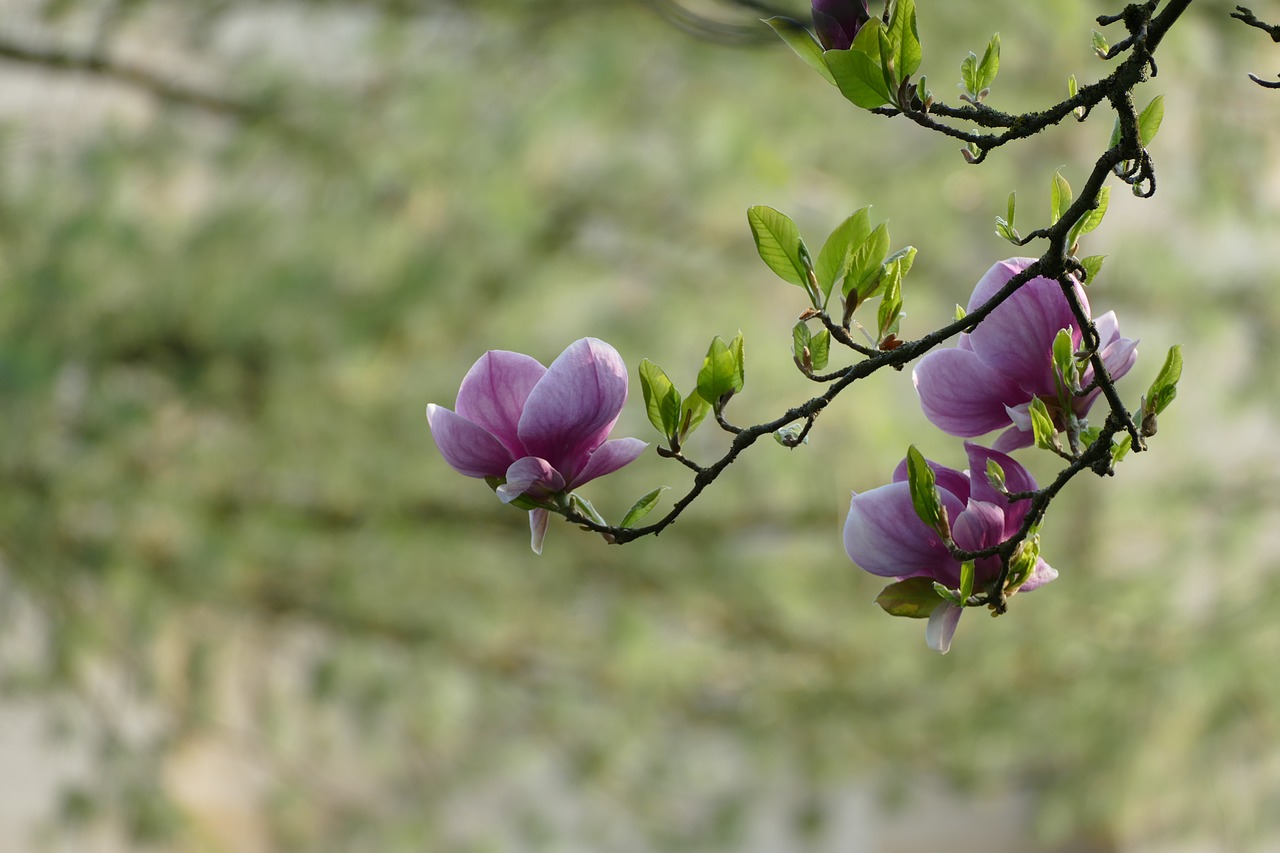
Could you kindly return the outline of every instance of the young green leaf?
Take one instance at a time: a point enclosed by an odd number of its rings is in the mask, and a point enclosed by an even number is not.
[[[779,277],[788,282],[807,289],[808,285],[808,269],[802,258],[801,248],[803,244],[798,228],[789,217],[768,206],[759,205],[748,208],[748,219],[760,257]]]
[[[883,287],[880,306],[877,313],[878,327],[878,335],[877,340],[882,342],[892,335],[896,335],[900,321],[902,304],[901,289],[902,274],[900,265],[895,263],[887,267],[882,278]]]
[[[734,361],[735,368],[734,391],[741,392],[745,384],[745,369],[744,340],[743,333],[741,331],[730,341],[729,349]]]
[[[851,49],[826,51],[824,58],[837,86],[846,99],[865,109],[874,109],[891,102],[892,98],[888,87],[885,82],[881,61],[880,36],[882,25],[878,18],[873,18],[860,29]]]
[[[797,322],[793,328],[793,356],[798,364],[802,364],[804,360],[804,351],[809,348],[810,343],[812,339],[812,334],[806,322],[802,320]]]
[[[624,516],[618,526],[624,528],[632,527],[650,513],[657,503],[662,492],[668,489],[668,486],[661,486],[645,495],[634,503]]]
[[[955,306],[954,319],[957,321],[963,320],[967,316],[967,312],[965,308],[957,303]]]
[[[1057,431],[1044,401],[1038,397],[1033,398],[1029,407],[1029,413],[1031,418],[1035,445],[1043,449],[1056,449],[1060,447],[1057,437]]]
[[[740,373],[734,353],[722,337],[717,336],[713,339],[698,375],[697,384],[698,393],[709,403],[714,404],[728,392],[740,390]]]
[[[569,497],[570,508],[575,510],[595,523],[602,526],[607,526],[607,523],[599,512],[595,508],[590,501],[576,493],[572,493]]]
[[[1138,117],[1139,139],[1143,148],[1147,148],[1159,129],[1164,115],[1163,95],[1157,95],[1142,111]]]
[[[640,362],[639,371],[642,393],[646,408],[646,412],[651,423],[662,435],[669,438],[677,434],[681,415],[681,401],[679,392],[660,367],[646,358]]]
[[[1183,364],[1180,345],[1174,345],[1169,350],[1162,366],[1146,395],[1146,410],[1157,415],[1163,412],[1176,397],[1177,385],[1181,376]]]
[[[975,574],[975,562],[971,560],[962,562],[960,578],[959,596],[962,605],[972,595],[974,586]]]
[[[855,289],[859,296],[859,302],[864,301],[875,295],[890,242],[890,238],[886,223],[880,223],[851,254],[849,264],[849,271],[842,284],[842,295],[846,296]]]
[[[1007,199],[1007,211],[1006,222],[1011,228],[1015,225],[1016,203],[1016,191],[1011,191]]]
[[[907,455],[909,486],[913,507],[920,519],[946,541],[950,540],[951,535],[949,521],[937,490],[935,474],[915,445],[910,445]]]
[[[798,56],[826,79],[830,83],[835,84],[835,80],[825,61],[822,47],[802,24],[786,17],[777,16],[764,20]]]
[[[812,367],[816,372],[825,369],[829,361],[830,345],[830,332],[824,329],[812,337],[809,345],[810,349]]]
[[[887,35],[892,52],[894,76],[899,80],[906,80],[918,70],[922,59],[922,50],[918,34],[916,13],[914,0],[896,0],[893,5],[887,29]]]
[[[1072,228],[1067,242],[1068,246],[1074,245],[1079,237],[1096,229],[1101,223],[1107,211],[1109,205],[1110,187],[1104,185],[1099,192],[1095,207],[1085,213]]]
[[[1110,48],[1109,44],[1104,34],[1096,30],[1092,31],[1092,48],[1099,58],[1106,59]]]
[[[1051,223],[1057,223],[1062,215],[1070,206],[1073,196],[1071,188],[1069,184],[1059,171],[1055,171],[1051,184]]]
[[[681,444],[693,432],[704,419],[711,409],[710,405],[695,389],[686,396],[681,405],[680,427],[678,437]]]
[[[1127,454],[1131,448],[1132,438],[1127,432],[1119,441],[1114,444],[1111,449],[1112,463],[1115,464],[1121,461]]]
[[[978,74],[977,70],[978,64],[978,58],[976,54],[969,51],[961,66],[962,84],[970,98],[976,100],[979,89],[978,84]]]
[[[934,581],[926,577],[915,577],[889,584],[881,591],[874,602],[890,615],[909,618],[926,618],[944,601],[933,588]]]
[[[984,53],[982,60],[977,69],[976,74],[977,89],[976,96],[981,98],[983,94],[993,83],[998,73],[1001,43],[999,33],[994,33]]]
[[[1107,256],[1105,255],[1093,255],[1081,259],[1080,263],[1084,267],[1086,276],[1083,284],[1090,285],[1100,271]]]
[[[1074,344],[1070,332],[1065,329],[1060,329],[1057,334],[1052,345],[1052,357],[1054,368],[1055,380],[1058,384],[1060,398],[1069,401],[1073,392],[1074,388],[1078,386],[1078,377],[1079,369],[1074,356]]]
[[[957,590],[950,589],[941,583],[935,581],[932,584],[932,588],[935,594],[946,602],[948,602],[958,607],[962,607],[963,603]]]
[[[988,481],[992,488],[1001,493],[1005,493],[1007,490],[1004,469],[992,458],[988,458],[986,474]]]
[[[846,219],[830,234],[819,253],[815,265],[815,274],[825,302],[829,295],[834,283],[847,273],[852,252],[864,242],[870,233],[869,213],[870,205],[860,209]]]

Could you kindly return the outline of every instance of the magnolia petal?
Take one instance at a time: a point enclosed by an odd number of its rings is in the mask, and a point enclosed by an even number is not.
[[[466,476],[477,477],[502,476],[514,458],[498,439],[482,427],[450,410],[435,404],[428,404],[426,413],[433,438],[446,462],[456,471]]]
[[[929,617],[926,629],[926,641],[929,648],[942,654],[948,653],[963,609],[949,602],[945,602],[933,610]]]
[[[541,555],[545,536],[548,527],[549,517],[549,511],[544,509],[536,509],[529,512],[529,517],[531,532],[531,548],[535,554]]]
[[[1004,373],[992,367],[973,351],[955,348],[934,351],[923,358],[913,371],[913,379],[925,415],[933,424],[949,434],[964,437],[978,436],[1009,424],[1006,407],[1027,401],[1029,395]]]
[[[1005,514],[1001,540],[1018,530],[1030,507],[1031,499],[1022,499],[1011,504],[1007,498],[992,487],[986,475],[988,460],[995,461],[1004,472],[1006,490],[1010,492],[1028,492],[1038,489],[1036,481],[1020,463],[1003,453],[983,447],[968,441],[964,445],[969,461],[971,484],[971,499],[986,502],[1000,506]]]
[[[464,378],[458,393],[456,409],[458,414],[485,428],[507,448],[513,459],[528,455],[518,436],[518,424],[528,396],[547,370],[541,363],[529,356],[513,352],[496,350],[485,353],[473,366]]]
[[[589,481],[613,472],[632,462],[648,447],[648,443],[636,438],[625,438],[607,441],[593,452],[585,467],[571,483],[570,488],[575,488]]]
[[[1020,385],[1027,395],[1056,394],[1052,358],[1052,345],[1058,331],[1068,328],[1077,329],[1081,325],[1074,316],[1059,284],[1050,278],[1038,277],[1025,283],[970,332],[970,345],[983,361]],[[971,298],[968,311],[972,312],[989,302],[1008,281],[1030,263],[1030,259],[1012,259],[995,264],[977,285]],[[1076,286],[1087,314],[1088,309],[1081,290]]]
[[[565,478],[547,460],[530,456],[514,461],[505,472],[506,483],[497,487],[495,491],[502,503],[509,503],[524,494],[532,494],[539,497],[564,491],[566,486]]]
[[[619,415],[627,397],[628,381],[625,366],[620,356],[612,346],[593,338],[583,338],[570,345],[553,363],[528,396],[519,424],[519,438],[529,454],[548,460],[572,482],[585,467],[592,452],[603,444]]]
[[[1038,558],[1036,566],[1029,577],[1018,590],[1022,592],[1032,591],[1057,578],[1059,573],[1042,558]]]
[[[960,515],[952,517],[952,526],[953,538],[957,546],[965,550],[974,551],[997,545],[1004,540],[1005,515],[1002,507],[995,504],[971,499],[968,505]]]
[[[942,465],[931,460],[925,460],[934,473],[936,486],[942,490],[954,495],[961,504],[968,502],[970,491],[969,478],[966,474]],[[896,468],[892,478],[892,482],[909,482],[908,461],[904,458]]]
[[[917,574],[939,577],[958,571],[958,566],[936,533],[925,525],[916,514],[911,500],[909,483],[899,482],[879,487],[853,496],[843,535],[846,552],[854,563],[867,572],[884,577],[904,577]],[[951,493],[939,489],[941,502],[951,519],[957,518],[964,510],[964,505]]]
[[[1025,429],[1016,424],[1000,434],[993,444],[993,449],[1003,453],[1008,453],[1032,445],[1034,441],[1034,434],[1029,425]]]

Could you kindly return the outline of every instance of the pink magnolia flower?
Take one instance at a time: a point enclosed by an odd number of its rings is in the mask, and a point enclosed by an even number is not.
[[[819,41],[825,50],[845,50],[851,47],[853,40],[861,28],[870,18],[865,0],[812,0],[812,17]]]
[[[961,334],[956,348],[932,351],[917,366],[912,375],[926,417],[943,431],[959,437],[974,437],[1002,427],[1009,427],[994,443],[996,450],[1009,451],[1033,443],[1028,407],[1034,397],[1043,399],[1060,430],[1066,427],[1065,411],[1060,401],[1052,354],[1053,340],[1061,329],[1070,329],[1075,349],[1081,345],[1082,333],[1058,282],[1039,276],[1028,281],[970,332]],[[1100,355],[1113,380],[1127,374],[1137,359],[1137,341],[1122,337],[1113,311],[1095,320],[1101,342]],[[977,284],[967,306],[971,312],[988,302],[1008,281],[1034,261],[1028,258],[1012,258],[993,265]],[[1083,420],[1100,392],[1098,388],[1069,400],[1071,413]],[[1090,306],[1082,288],[1076,284],[1076,290],[1087,317]],[[1087,387],[1093,378],[1093,367],[1086,368],[1080,385]]]
[[[844,531],[844,544],[851,561],[870,574],[899,579],[924,576],[955,590],[960,584],[961,563],[953,558],[938,534],[920,519],[913,507],[905,458],[895,471],[892,483],[853,496]],[[1029,498],[1012,502],[990,485],[986,473],[989,458],[1002,467],[1008,492],[1035,491],[1035,480],[1019,463],[1003,453],[965,442],[970,469],[962,472],[928,461],[934,473],[939,496],[949,518],[953,541],[962,550],[975,551],[1000,544],[1020,529],[1030,507]],[[931,614],[927,636],[930,647],[945,653],[948,649],[962,610],[946,601]],[[975,560],[975,590],[997,579],[1001,568],[1000,558],[992,556]],[[1056,578],[1058,573],[1041,558],[1019,590],[1030,591]]]
[[[612,473],[634,460],[648,444],[633,437],[606,441],[628,396],[628,379],[625,365],[613,346],[593,338],[583,338],[570,345],[548,368],[526,354],[497,350],[486,352],[467,373],[458,392],[455,412],[434,404],[427,405],[427,417],[436,444],[448,464],[462,475],[494,480],[498,497],[507,504],[523,497],[535,503],[545,503],[596,478]],[[540,553],[548,519],[547,509],[535,506],[530,511],[533,551]]]

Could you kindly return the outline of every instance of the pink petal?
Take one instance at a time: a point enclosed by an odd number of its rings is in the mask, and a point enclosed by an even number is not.
[[[1014,381],[1030,394],[1052,394],[1056,392],[1052,362],[1052,343],[1059,330],[1066,328],[1078,329],[1080,323],[1075,319],[1058,282],[1038,276],[1027,282],[970,332],[970,345],[982,360]],[[971,313],[988,302],[1018,272],[1030,263],[1030,259],[1012,259],[995,264],[977,285],[971,298],[968,309]],[[1087,313],[1088,307],[1081,289],[1077,289]]]
[[[960,618],[964,609],[945,601],[930,614],[926,628],[926,641],[929,648],[942,654],[948,653]]]
[[[951,520],[954,542],[962,549],[972,551],[998,545],[1004,539],[1004,513],[1001,507],[995,504],[982,501],[970,500],[969,504],[959,516],[952,515]]]
[[[1010,423],[1005,406],[1026,402],[1030,396],[1005,374],[995,369],[974,352],[958,348],[933,351],[925,356],[913,371],[913,379],[926,417],[935,425],[949,434],[964,437],[981,435]]]
[[[844,543],[849,556],[860,568],[873,574],[889,577],[903,577],[916,574],[926,574],[937,577],[958,571],[958,567],[936,533],[924,525],[914,511],[908,483],[893,483],[859,494],[854,494],[844,530]],[[964,505],[948,492],[939,490],[942,503],[951,519],[957,518],[964,510]]]
[[[536,555],[542,555],[543,543],[548,526],[549,518],[549,511],[541,508],[529,511],[529,517],[531,532],[531,548]]]
[[[1001,508],[1004,514],[1004,521],[1000,541],[1019,529],[1031,504],[1031,499],[1024,499],[1011,504],[1006,497],[998,492],[991,486],[986,474],[988,460],[994,460],[1003,469],[1007,491],[1013,492],[1034,491],[1037,487],[1036,481],[1024,467],[1015,460],[1003,453],[985,448],[971,442],[965,442],[965,448],[969,458],[972,500],[993,504]]]
[[[625,438],[607,441],[592,453],[586,466],[571,483],[569,488],[574,488],[601,476],[611,473],[632,462],[648,447],[648,443],[635,438]]]
[[[1032,591],[1057,578],[1059,573],[1040,557],[1036,566],[1029,578],[1018,590],[1022,592],[1027,592]]]
[[[532,357],[518,353],[497,350],[488,352],[477,361],[463,379],[457,398],[457,413],[488,430],[507,448],[513,458],[519,458],[528,454],[518,438],[518,424],[528,396],[547,369]]]
[[[1025,429],[1021,427],[1016,419],[1013,426],[1001,433],[993,445],[993,449],[1004,453],[1030,446],[1034,441],[1034,435],[1029,425],[1029,414],[1027,417],[1028,425]]]
[[[547,459],[572,482],[586,466],[591,453],[603,443],[618,417],[627,397],[628,381],[625,366],[616,350],[604,342],[591,338],[584,338],[570,345],[553,363],[528,396],[519,424],[519,438],[529,454]]]
[[[524,457],[512,463],[505,471],[506,482],[495,490],[502,503],[509,503],[525,493],[539,498],[565,490],[565,481],[561,474],[545,460],[537,457]]]
[[[427,417],[433,438],[446,462],[455,470],[466,476],[475,477],[503,476],[513,457],[503,445],[487,430],[450,410],[430,403],[427,407]]]

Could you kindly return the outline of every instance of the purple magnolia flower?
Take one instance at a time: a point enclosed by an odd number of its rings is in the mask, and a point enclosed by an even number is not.
[[[1060,397],[1052,356],[1052,344],[1060,329],[1070,329],[1075,348],[1079,348],[1083,336],[1058,282],[1039,276],[1028,281],[970,332],[961,334],[956,348],[935,351],[925,356],[912,373],[926,418],[944,431],[955,436],[974,437],[1009,425],[993,446],[1006,452],[1032,443],[1033,437],[1028,409],[1033,397],[1044,400],[1059,430],[1066,428],[1066,412]],[[1127,374],[1137,359],[1137,341],[1122,337],[1113,311],[1095,320],[1101,342],[1100,355],[1113,380]],[[1013,258],[994,264],[976,285],[967,308],[972,312],[990,300],[1010,279],[1034,261],[1028,258]],[[1082,420],[1099,394],[1100,388],[1068,399],[1070,412]],[[1095,373],[1090,365],[1083,373],[1081,385],[1087,388]],[[1081,286],[1075,287],[1087,316],[1090,308]]]
[[[466,374],[457,396],[456,412],[434,404],[427,405],[427,417],[435,442],[448,464],[463,475],[500,481],[494,490],[505,504],[523,497],[533,502],[545,502],[631,463],[648,444],[633,437],[606,441],[628,396],[628,379],[625,365],[613,346],[593,338],[583,338],[570,345],[548,368],[526,354],[497,350],[486,352]],[[536,507],[530,510],[533,551],[540,553],[548,519],[547,509]]]
[[[870,18],[865,0],[812,0],[812,17],[819,41],[825,50],[845,50],[851,47],[854,38],[862,27]]]
[[[853,496],[844,531],[844,543],[849,557],[862,569],[874,575],[895,578],[927,577],[955,590],[960,584],[961,563],[953,558],[938,534],[918,517],[911,499],[906,459],[895,470],[892,483]],[[998,545],[1019,530],[1030,508],[1029,498],[1013,502],[992,487],[986,477],[987,461],[993,458],[1003,469],[1008,492],[1035,491],[1035,481],[1021,465],[1005,454],[966,441],[969,470],[962,472],[929,461],[943,507],[947,512],[955,545],[971,551]],[[948,649],[962,610],[946,601],[931,614],[926,636],[930,647],[945,654]],[[998,556],[975,560],[975,590],[997,579],[1001,566]],[[1028,592],[1056,578],[1057,572],[1041,558],[1019,590]]]

